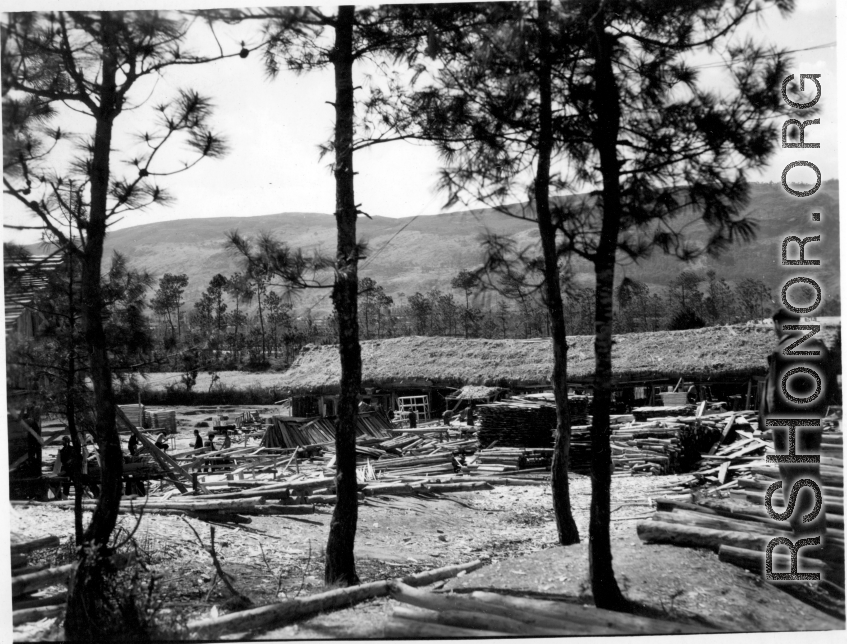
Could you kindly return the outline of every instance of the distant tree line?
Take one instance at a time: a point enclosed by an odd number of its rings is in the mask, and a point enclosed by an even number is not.
[[[335,343],[339,327],[334,313],[318,315],[310,307],[296,308],[287,291],[274,290],[268,276],[246,271],[213,276],[197,301],[190,305],[183,298],[189,282],[188,275],[165,273],[157,283],[148,276],[144,286],[153,290],[149,304],[133,308],[136,351],[120,356],[120,367],[127,369],[135,363],[144,363],[144,370],[184,370],[189,363],[203,370],[285,368],[295,359],[302,345]],[[541,277],[533,274],[501,276],[491,285],[477,271],[462,269],[443,288],[433,287],[424,292],[388,294],[384,287],[368,276],[359,281],[359,325],[362,339],[380,339],[407,336],[445,336],[498,339],[548,337],[550,333],[549,314],[540,289]],[[733,283],[718,277],[715,271],[683,270],[663,289],[626,276],[615,288],[615,333],[625,333],[688,329],[765,319],[773,313],[776,294],[762,279],[745,278]],[[563,279],[562,296],[568,330],[571,335],[592,335],[595,289]],[[823,315],[839,315],[840,300],[835,296],[827,302]],[[487,304],[479,305],[481,293],[494,290],[498,297],[486,298]]]

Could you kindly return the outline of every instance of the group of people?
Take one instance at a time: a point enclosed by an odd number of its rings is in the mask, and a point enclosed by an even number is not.
[[[204,449],[208,452],[216,451],[219,449],[215,444],[214,440],[216,436],[214,432],[209,432],[205,441],[203,439],[199,430],[195,429],[194,432],[194,436],[193,449],[196,450]],[[224,433],[223,443],[220,449],[228,449],[233,444],[228,429]]]

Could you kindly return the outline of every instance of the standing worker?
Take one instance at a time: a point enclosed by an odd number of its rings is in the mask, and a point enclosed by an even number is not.
[[[138,448],[139,440],[134,432],[130,437],[128,441],[128,450],[130,455],[134,456]]]
[[[67,480],[62,483],[62,492],[64,499],[69,496],[71,481],[76,461],[76,459],[70,437],[65,435],[62,439],[62,447],[58,450],[57,458],[60,464],[59,476],[67,477]]]
[[[467,426],[473,427],[475,423],[475,403],[471,402],[468,408],[467,413]]]
[[[199,430],[195,429],[194,432],[195,439],[194,440],[193,449],[197,450],[203,448],[203,441],[201,436]]]
[[[411,410],[408,415],[409,425],[410,428],[416,428],[417,426],[417,415],[415,411]]]

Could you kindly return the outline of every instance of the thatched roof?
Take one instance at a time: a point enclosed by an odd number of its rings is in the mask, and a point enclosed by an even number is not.
[[[499,340],[417,336],[362,342],[363,387],[411,387],[426,383],[448,387],[461,387],[467,385],[510,387],[548,384],[552,368],[552,349],[550,339],[524,340]],[[691,330],[617,335],[612,357],[615,380],[643,380],[663,378],[709,379],[746,377],[766,373],[767,356],[775,347],[775,337],[771,328],[759,326],[724,326]],[[331,345],[305,349],[275,387],[293,393],[322,393],[338,391],[340,368],[337,346]],[[593,336],[574,336],[569,338],[568,377],[571,381],[589,381],[594,373]],[[831,345],[835,330],[829,329],[827,343]]]
[[[473,385],[466,385],[447,396],[447,399],[454,400],[483,400],[495,395],[504,389],[500,387],[496,387]]]

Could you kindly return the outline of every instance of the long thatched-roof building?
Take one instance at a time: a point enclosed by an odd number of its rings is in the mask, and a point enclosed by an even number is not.
[[[363,387],[438,384],[455,387],[474,385],[508,388],[549,384],[552,367],[552,348],[550,339],[518,340],[467,339],[448,337],[425,337],[416,336],[362,342]],[[762,326],[723,326],[690,330],[616,335],[613,353],[613,371],[616,382],[628,382],[683,378],[687,380],[741,380],[766,373],[767,355],[776,347],[773,330]],[[292,393],[327,393],[339,390],[340,368],[336,345],[305,348],[277,387]],[[590,383],[594,373],[593,336],[573,336],[569,339],[568,380],[577,383]],[[826,331],[831,344],[832,332]]]
[[[402,337],[362,342],[362,387],[371,391],[446,388],[459,388],[469,385],[523,390],[549,386],[552,369],[551,339],[519,340],[468,339],[448,337]],[[613,352],[613,371],[616,387],[625,388],[683,380],[700,383],[745,384],[765,375],[768,355],[776,345],[772,328],[761,326],[725,326],[689,330],[617,335]],[[334,396],[339,391],[340,369],[336,346],[305,348],[276,386],[294,396]],[[569,338],[568,379],[571,384],[590,387],[594,372],[593,336],[574,336]],[[821,331],[830,347],[835,343],[836,329],[829,327]]]

